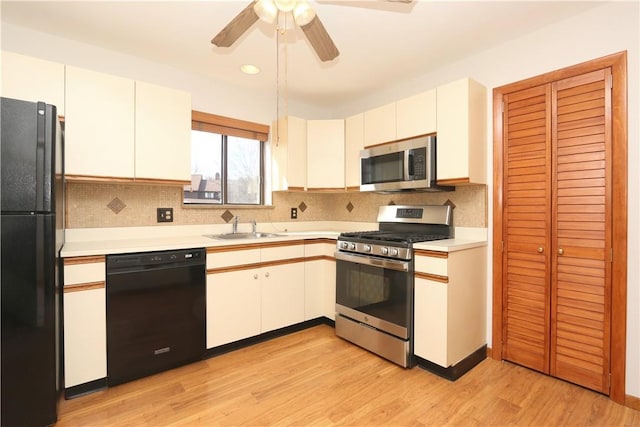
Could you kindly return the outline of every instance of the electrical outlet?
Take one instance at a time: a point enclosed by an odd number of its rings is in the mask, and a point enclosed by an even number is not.
[[[173,222],[173,208],[157,208],[157,222]]]
[[[297,208],[293,207],[295,208],[291,208],[291,213],[290,215],[291,219],[297,219]]]

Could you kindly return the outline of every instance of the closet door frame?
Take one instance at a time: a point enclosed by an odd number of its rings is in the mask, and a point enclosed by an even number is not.
[[[628,157],[627,140],[628,136],[627,111],[627,52],[624,51],[499,87],[493,89],[493,107],[494,111],[493,126],[494,153],[493,158],[493,297],[491,358],[502,361],[502,333],[503,291],[502,287],[503,267],[502,263],[503,221],[503,138],[502,101],[505,94],[549,83],[601,69],[610,67],[612,76],[612,176],[612,246],[613,256],[611,268],[611,320],[610,385],[609,396],[611,400],[625,405],[626,324],[627,306],[627,229]]]

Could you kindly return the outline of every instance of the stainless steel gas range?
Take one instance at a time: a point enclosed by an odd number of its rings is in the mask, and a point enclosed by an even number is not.
[[[404,367],[413,367],[413,350],[414,266],[413,243],[453,238],[454,234],[451,206],[400,206],[380,206],[378,216],[379,229],[374,231],[342,233],[337,240],[336,265],[336,314],[335,329],[337,335]]]

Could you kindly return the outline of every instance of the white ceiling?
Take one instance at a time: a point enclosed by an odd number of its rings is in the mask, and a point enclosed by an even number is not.
[[[222,1],[27,1],[12,1],[2,0],[2,21],[155,61],[236,85],[272,91],[276,83],[278,67],[280,83],[285,82],[284,59],[288,59],[286,77],[289,97],[305,104],[329,107],[361,97],[398,81],[415,78],[437,68],[586,10],[600,3],[591,1],[469,1],[416,0],[411,4],[396,3],[380,0],[341,1],[315,0],[310,2],[341,53],[333,62],[320,62],[300,29],[295,28],[286,33],[287,42],[277,49],[275,26],[258,21],[231,48],[217,48],[210,43],[211,38],[248,4],[250,0]],[[239,67],[247,62],[263,68],[260,74],[251,77],[240,72]],[[278,50],[281,66],[277,67],[276,59]]]

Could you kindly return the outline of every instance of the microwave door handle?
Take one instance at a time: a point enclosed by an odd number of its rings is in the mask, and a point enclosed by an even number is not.
[[[405,181],[410,180],[413,174],[413,155],[411,151],[412,150],[405,150],[404,153],[404,179]]]

